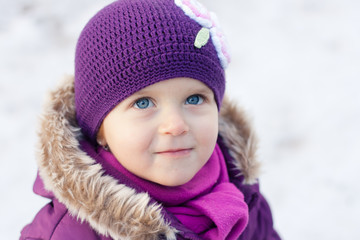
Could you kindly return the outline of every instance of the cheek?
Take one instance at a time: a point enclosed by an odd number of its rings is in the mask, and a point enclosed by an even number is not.
[[[125,168],[129,171],[138,176],[142,177],[143,172],[146,170],[151,163],[148,151],[148,144],[149,146],[148,138],[143,135],[145,134],[139,134],[142,132],[136,131],[131,131],[128,129],[124,129],[124,131],[118,133],[122,137],[118,137],[110,144],[109,142],[110,149],[113,154],[120,163]]]
[[[203,153],[202,154],[206,156],[210,157],[216,144],[217,139],[218,135],[218,117],[217,113],[212,115],[211,115],[197,124],[196,128],[197,128],[196,134],[197,140],[201,147]]]
[[[106,139],[112,152],[119,161],[125,161],[128,159],[132,159],[146,152],[149,147],[151,140],[150,132],[146,130],[146,124],[135,124],[132,122],[123,121],[115,126],[109,127],[106,137]]]

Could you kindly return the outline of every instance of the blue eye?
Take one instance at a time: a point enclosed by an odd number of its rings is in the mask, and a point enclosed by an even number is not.
[[[154,106],[153,102],[150,99],[146,98],[142,98],[138,100],[137,100],[134,105],[134,107],[140,109],[144,109]]]
[[[204,100],[203,97],[202,97],[198,95],[193,95],[189,97],[186,100],[186,104],[197,105],[203,103]]]

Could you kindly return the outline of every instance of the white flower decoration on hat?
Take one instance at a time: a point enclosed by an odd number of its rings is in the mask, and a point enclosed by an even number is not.
[[[212,42],[215,47],[222,66],[225,69],[230,62],[230,53],[229,55],[226,39],[219,26],[216,15],[212,12],[209,12],[202,4],[195,0],[174,0],[176,5],[182,9],[185,13],[185,14],[198,23],[203,27],[198,33],[194,43],[195,47],[200,48],[206,44],[209,38],[209,35],[211,35]]]

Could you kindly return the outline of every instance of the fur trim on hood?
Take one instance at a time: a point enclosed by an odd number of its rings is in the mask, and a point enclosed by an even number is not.
[[[134,189],[118,183],[116,179],[104,174],[102,166],[80,149],[79,139],[83,138],[76,121],[74,99],[74,78],[70,76],[65,78],[59,87],[51,93],[46,101],[41,119],[39,135],[38,158],[39,173],[46,189],[54,194],[57,199],[67,207],[72,215],[83,221],[87,221],[95,230],[104,235],[109,235],[114,239],[155,239],[159,234],[163,234],[167,239],[174,239],[177,231],[167,223],[161,213],[161,205],[150,202],[150,197],[145,193],[136,193]],[[256,140],[243,111],[238,109],[235,105],[225,99],[220,114],[220,121],[219,131],[234,160],[240,175],[244,175],[244,183],[250,184],[256,181],[259,168],[259,163],[255,160]]]

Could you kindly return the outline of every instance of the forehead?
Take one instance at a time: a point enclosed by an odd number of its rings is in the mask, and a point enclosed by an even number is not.
[[[135,93],[134,94],[134,95],[150,93],[151,92],[153,93],[165,91],[168,92],[173,92],[174,94],[184,92],[194,92],[206,94],[213,94],[212,90],[205,84],[202,82],[198,80],[190,78],[180,77],[179,78],[175,78],[164,80],[148,86],[142,89]]]

